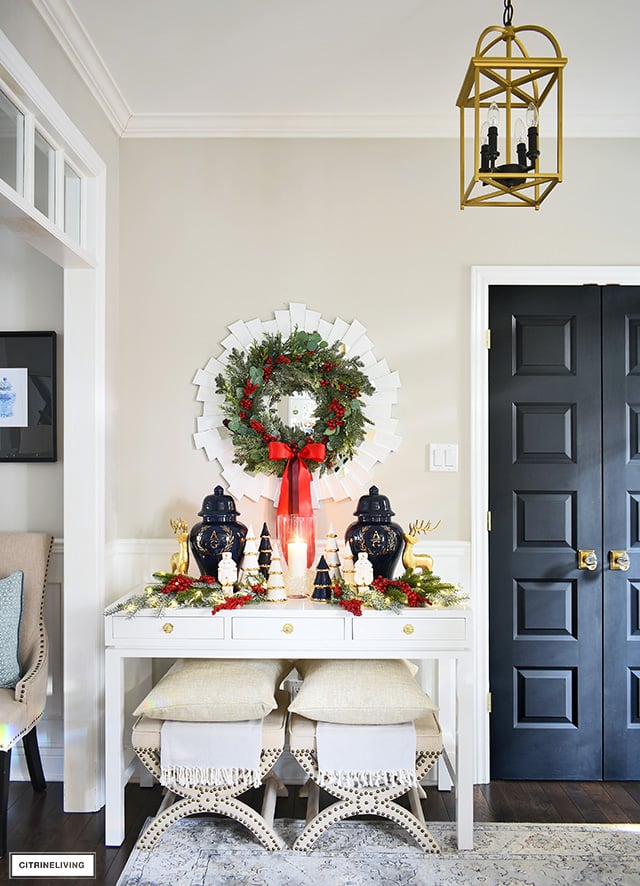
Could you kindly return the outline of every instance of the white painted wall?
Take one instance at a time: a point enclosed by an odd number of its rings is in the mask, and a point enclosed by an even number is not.
[[[474,264],[632,264],[637,260],[639,180],[630,178],[622,189],[594,182],[599,170],[632,168],[640,146],[631,140],[569,142],[566,146],[566,178],[539,211],[471,208],[460,212],[457,197],[458,144],[444,140],[154,140],[124,140],[121,149],[121,276],[119,320],[109,350],[117,360],[117,533],[120,538],[167,537],[169,518],[180,515],[193,524],[203,497],[219,482],[218,467],[192,446],[191,435],[200,409],[192,381],[195,370],[220,351],[219,342],[234,319],[271,316],[273,310],[299,300],[328,317],[358,318],[367,328],[376,350],[401,377],[400,401],[395,411],[403,441],[401,449],[375,470],[371,478],[389,497],[401,525],[418,517],[443,519],[433,540],[470,538],[470,456],[469,267]],[[429,441],[460,443],[460,472],[431,474],[424,469]],[[326,504],[319,515],[320,535],[330,519],[341,534],[351,520],[354,504]],[[264,500],[259,504],[239,502],[243,520],[258,525],[273,512]]]

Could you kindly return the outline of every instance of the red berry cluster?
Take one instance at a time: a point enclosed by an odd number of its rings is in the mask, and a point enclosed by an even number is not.
[[[269,355],[265,360],[265,364],[263,368],[263,378],[266,384],[268,382],[276,365],[279,364],[287,364],[292,362],[291,358],[284,354],[280,354],[274,359]]]
[[[398,580],[387,579],[381,576],[377,576],[372,583],[372,587],[379,592],[384,593],[391,587],[396,588],[406,594],[412,590],[409,584],[406,582]]]
[[[168,594],[172,592],[180,593],[189,590],[194,580],[193,578],[182,574],[179,574],[172,577],[162,589],[162,594]]]
[[[261,436],[265,443],[269,443],[277,439],[275,436],[267,432],[264,426],[261,422],[256,419],[252,419],[249,423],[250,428]]]
[[[334,397],[328,407],[328,411],[333,412],[334,416],[327,421],[327,428],[334,429],[342,425],[343,425],[343,419],[345,412],[345,407]]]
[[[339,599],[339,605],[351,613],[355,616],[362,616],[362,601],[357,599]]]
[[[406,592],[408,607],[418,608],[427,605],[432,605],[430,600],[412,589]]]
[[[243,595],[239,596],[227,597],[223,602],[219,604],[212,609],[212,614],[215,615],[218,611],[225,610],[232,610],[245,605],[254,598],[250,595]]]

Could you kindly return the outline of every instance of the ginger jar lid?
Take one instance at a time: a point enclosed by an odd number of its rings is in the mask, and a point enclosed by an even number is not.
[[[371,486],[368,495],[364,495],[360,497],[357,508],[354,515],[362,519],[364,518],[381,522],[393,516],[395,512],[392,511],[388,497],[379,493],[379,489],[375,486]]]
[[[236,517],[239,513],[236,508],[235,502],[232,496],[224,494],[223,486],[216,486],[213,493],[204,498],[201,510],[198,513],[199,516],[213,518],[224,522],[226,518]]]

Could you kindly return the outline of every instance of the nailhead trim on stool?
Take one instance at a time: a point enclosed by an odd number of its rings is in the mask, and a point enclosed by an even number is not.
[[[235,785],[213,786],[180,787],[182,799],[173,794],[176,801],[161,809],[138,840],[137,848],[151,849],[163,833],[178,820],[192,814],[208,812],[222,814],[237,820],[248,828],[266,849],[274,851],[284,847],[285,843],[263,816],[235,798],[253,787],[253,780],[250,774],[239,777]],[[277,790],[278,780],[269,776],[270,771],[282,752],[282,747],[262,750],[260,761],[260,776],[269,781],[265,790]],[[146,768],[158,779],[160,778],[160,749],[134,748],[137,755]]]
[[[352,816],[364,814],[374,814],[390,819],[404,828],[427,853],[440,853],[440,847],[422,822],[412,813],[393,801],[408,792],[409,787],[400,785],[394,785],[371,788],[350,788],[336,785],[319,771],[314,751],[292,747],[290,752],[316,785],[339,798],[339,802],[333,804],[317,814],[307,825],[294,844],[293,849],[299,851],[307,851],[328,827],[337,822]],[[416,759],[416,776],[419,783],[433,766],[440,755],[441,751],[417,752]]]

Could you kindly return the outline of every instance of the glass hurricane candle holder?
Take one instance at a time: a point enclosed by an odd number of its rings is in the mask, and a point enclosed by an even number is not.
[[[282,514],[277,516],[276,525],[276,531],[284,559],[288,567],[290,577],[301,577],[313,564],[315,557],[315,536],[314,517],[291,514]]]

